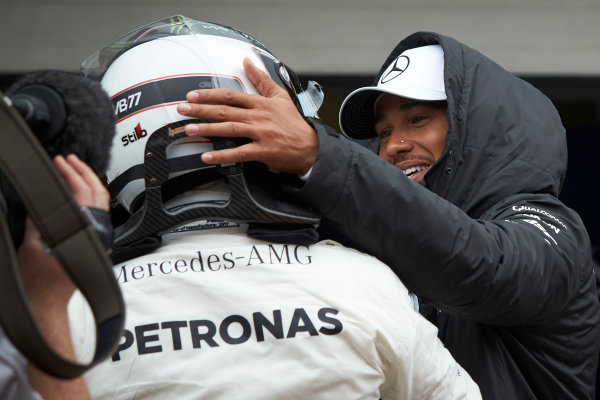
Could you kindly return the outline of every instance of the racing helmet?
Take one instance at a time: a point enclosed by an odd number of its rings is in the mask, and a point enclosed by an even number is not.
[[[203,152],[240,145],[245,139],[187,137],[183,127],[190,122],[211,122],[190,119],[176,112],[177,105],[186,101],[186,94],[193,89],[228,88],[251,94],[258,93],[243,71],[242,61],[246,56],[287,91],[301,113],[312,116],[316,114],[315,105],[300,102],[301,85],[294,71],[282,63],[261,43],[249,35],[230,27],[191,19],[178,15],[154,22],[133,31],[86,59],[81,66],[83,75],[100,81],[111,98],[116,118],[116,130],[106,177],[111,197],[129,213],[130,217],[115,230],[115,245],[124,245],[163,232],[190,221],[201,219],[226,219],[244,222],[268,222],[302,224],[317,224],[320,217],[306,205],[295,202],[280,189],[292,176],[269,172],[263,164],[253,162],[231,165],[208,165],[203,163],[200,156]],[[226,200],[193,202],[168,209],[164,202],[188,189],[224,177],[229,187],[230,197]]]

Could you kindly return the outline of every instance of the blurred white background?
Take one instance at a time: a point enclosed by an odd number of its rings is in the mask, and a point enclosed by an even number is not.
[[[44,68],[53,68],[76,71],[85,57],[134,28],[174,14],[181,14],[195,19],[225,24],[249,33],[261,41],[279,58],[300,73],[325,74],[374,74],[389,52],[403,37],[420,30],[429,30],[451,36],[482,52],[515,74],[543,76],[548,75],[600,76],[600,0],[189,0],[0,0],[0,73],[12,73]]]

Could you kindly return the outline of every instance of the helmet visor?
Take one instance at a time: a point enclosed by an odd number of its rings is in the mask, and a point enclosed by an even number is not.
[[[170,36],[176,36],[200,34],[224,37],[230,38],[242,41],[269,52],[269,50],[260,42],[251,36],[233,28],[217,24],[194,20],[181,15],[177,15],[159,20],[136,29],[132,31],[100,50],[88,57],[81,65],[81,71],[83,75],[91,79],[100,80],[110,65],[122,54],[133,47],[149,41]]]

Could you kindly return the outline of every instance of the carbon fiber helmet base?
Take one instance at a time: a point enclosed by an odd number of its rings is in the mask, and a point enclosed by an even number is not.
[[[257,163],[226,165],[205,165],[199,157],[203,152],[237,146],[244,140],[186,137],[183,127],[193,121],[176,112],[177,105],[186,102],[186,94],[196,88],[229,88],[252,94],[258,93],[243,72],[242,60],[247,57],[271,76],[274,81],[287,90],[301,113],[303,109],[297,96],[302,90],[296,74],[282,63],[261,43],[247,34],[226,26],[194,20],[181,16],[173,16],[139,28],[94,54],[82,63],[82,72],[85,76],[99,80],[111,98],[117,119],[111,157],[106,175],[112,197],[132,216],[115,230],[117,246],[130,244],[150,235],[156,235],[191,221],[202,219],[225,219],[243,222],[267,222],[317,225],[320,217],[305,205],[296,203],[281,190],[281,185],[296,177],[268,172],[264,165]],[[169,198],[197,185],[225,177],[230,193],[229,201],[193,202],[168,210],[163,203]]]

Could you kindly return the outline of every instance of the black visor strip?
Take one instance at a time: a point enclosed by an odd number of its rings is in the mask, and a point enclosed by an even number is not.
[[[117,121],[120,121],[134,114],[146,109],[160,105],[186,101],[186,96],[188,92],[198,89],[225,88],[233,89],[244,92],[241,82],[233,77],[214,75],[181,75],[183,76],[167,77],[158,79],[135,86],[127,90],[114,95],[111,99]]]

